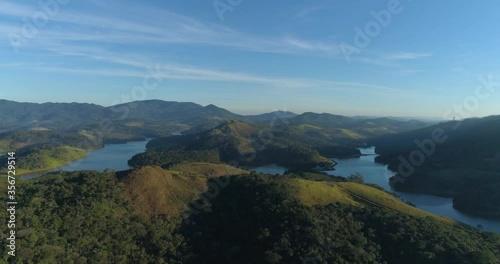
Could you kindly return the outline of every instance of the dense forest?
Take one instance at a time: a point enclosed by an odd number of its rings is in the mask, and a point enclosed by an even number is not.
[[[301,173],[288,177],[253,174],[239,174],[238,170],[225,165],[185,164],[171,171],[149,168],[126,172],[56,172],[33,181],[19,181],[17,187],[18,203],[23,205],[17,216],[18,248],[17,263],[258,263],[497,263],[500,256],[500,237],[447,220],[426,216],[416,216],[397,210],[392,206],[378,206],[354,195],[338,197],[342,192],[338,186],[352,186],[351,190],[366,189],[376,195],[390,195],[371,187],[356,183],[351,183],[317,175],[303,179]],[[331,201],[327,202],[311,197],[296,195],[299,186],[309,186],[328,188]],[[5,247],[6,226],[2,225],[0,246]],[[155,210],[144,211],[145,201]],[[399,201],[400,208],[412,208]],[[170,202],[152,204],[163,199]],[[221,175],[235,175],[228,177],[218,178]],[[295,181],[304,181],[296,186]],[[170,207],[175,204],[177,211]]]

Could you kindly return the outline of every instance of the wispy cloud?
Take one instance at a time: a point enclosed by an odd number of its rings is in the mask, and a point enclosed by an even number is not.
[[[378,66],[397,67],[401,66],[401,62],[406,61],[411,61],[415,60],[422,59],[433,56],[433,53],[415,52],[392,52],[394,53],[372,54],[371,56],[357,57],[353,58],[354,61],[357,61],[362,63],[376,65]]]
[[[65,43],[69,45],[76,41],[92,43],[112,43],[122,45],[131,45],[139,43],[143,45],[180,44],[199,45],[206,45],[260,52],[281,53],[305,53],[324,52],[326,45],[318,42],[304,45],[308,41],[297,39],[292,41],[288,38],[272,36],[261,36],[239,31],[217,24],[204,23],[195,19],[164,10],[148,10],[148,7],[129,7],[127,14],[132,14],[130,18],[125,19],[96,13],[91,15],[79,12],[68,11],[60,12],[50,20],[63,25],[56,30],[52,27],[46,27],[39,38],[48,41]],[[1,2],[0,7],[0,14],[12,17],[17,17],[20,22],[23,17],[31,18],[36,11],[33,7],[18,4]],[[2,35],[21,32],[21,25],[7,25],[3,24],[0,28]],[[335,48],[327,50],[338,52]],[[149,17],[145,21],[144,17]],[[43,42],[38,39],[38,43]]]
[[[368,57],[354,57],[352,60],[355,62],[359,62],[365,64],[388,67],[395,67],[399,65],[393,61],[389,61],[378,57],[374,58]]]
[[[432,56],[434,54],[432,53],[425,53],[405,52],[395,52],[397,53],[386,54],[382,56],[382,59],[388,61],[408,60],[412,60],[419,59]]]
[[[98,50],[92,50],[88,49],[86,54],[78,54],[81,56],[87,56],[93,58],[98,58],[124,67],[95,67],[89,68],[81,67],[68,67],[64,65],[57,66],[42,64],[17,64],[9,66],[32,70],[47,72],[67,73],[83,75],[115,77],[123,77],[142,78],[150,72],[154,72],[154,75],[169,80],[210,81],[255,84],[262,85],[266,87],[282,88],[288,91],[290,89],[322,89],[342,91],[358,91],[380,93],[408,93],[406,91],[381,85],[363,83],[361,82],[343,82],[327,80],[322,80],[302,78],[294,78],[274,76],[264,76],[224,70],[201,68],[189,65],[185,65],[142,57],[137,54],[124,57],[119,54],[108,54],[102,53]]]
[[[297,12],[295,16],[300,19],[304,19],[309,17],[316,12],[319,11],[325,7],[319,6],[311,6],[303,8]]]
[[[167,45],[190,45],[194,48],[202,48],[208,46],[255,52],[303,55],[340,60],[344,59],[337,43],[331,40],[327,41],[304,39],[286,34],[279,36],[263,36],[240,31],[218,24],[206,23],[193,18],[167,11],[146,6],[122,5],[100,4],[95,7],[96,11],[93,15],[69,10],[62,10],[55,16],[51,18],[51,23],[55,22],[56,26],[49,25],[43,29],[35,39],[26,44],[23,50],[50,51],[55,55],[74,56],[83,55],[88,48],[104,47],[112,45],[124,48],[158,48]],[[17,3],[4,1],[0,3],[0,14],[12,18],[8,23],[0,19],[0,34],[5,35],[12,33],[21,34],[22,26],[22,18],[30,18],[38,11],[36,7]],[[398,52],[376,56],[355,58],[358,63],[371,64],[382,66],[395,66],[397,61],[423,58],[433,55],[429,53]],[[320,10],[320,5],[303,9],[296,15],[303,17]],[[103,7],[120,9],[120,13],[128,14],[126,18],[108,14]]]
[[[404,91],[382,86],[352,82],[340,82],[258,75],[221,69],[188,65],[169,60],[167,56],[157,57],[159,52],[148,54],[148,48],[160,48],[165,51],[169,45],[191,45],[195,48],[210,46],[257,52],[284,54],[297,54],[311,56],[328,56],[333,59],[342,57],[336,43],[301,39],[290,35],[274,36],[262,36],[239,31],[217,24],[204,23],[195,19],[168,11],[141,6],[122,5],[111,7],[121,9],[119,13],[127,14],[127,19],[102,13],[102,9],[91,15],[70,10],[62,10],[50,20],[56,25],[50,24],[40,32],[36,38],[29,42],[23,51],[23,55],[43,51],[41,56],[52,56],[53,60],[23,65],[16,64],[12,66],[41,71],[116,77],[143,77],[146,69],[162,65],[161,77],[166,79],[179,80],[212,81],[256,84],[274,87],[309,89],[321,88],[341,90],[350,90],[400,92]],[[8,21],[0,20],[0,34],[19,33],[21,26],[19,22],[25,17],[31,18],[38,9],[12,2],[0,2],[0,14],[12,18]],[[392,56],[380,57],[387,62],[424,56],[407,53],[402,53]],[[69,66],[68,58],[75,58],[87,62],[104,62],[106,66],[86,67],[84,63]],[[137,53],[137,47],[141,47],[142,53]],[[302,15],[315,11],[310,10]],[[121,52],[114,51],[117,47]]]
[[[335,43],[328,43],[317,41],[307,41],[296,38],[289,36],[283,38],[283,42],[293,47],[304,50],[315,51],[326,52],[324,53],[336,55],[340,53],[340,51],[339,46]]]
[[[324,89],[342,91],[351,91],[355,90],[369,92],[406,93],[406,91],[381,85],[361,83],[362,82],[342,82],[295,78],[264,76],[213,69],[202,69],[186,65],[166,64],[159,64],[135,63],[134,66],[142,65],[144,68],[117,69],[115,68],[96,68],[92,69],[82,68],[50,67],[41,65],[33,66],[28,65],[18,66],[40,71],[79,74],[97,76],[122,77],[133,77],[142,78],[150,71],[154,72],[154,75],[169,80],[211,81],[259,84],[268,87],[291,89]]]

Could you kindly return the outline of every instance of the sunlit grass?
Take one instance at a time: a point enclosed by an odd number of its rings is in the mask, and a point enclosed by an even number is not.
[[[193,162],[191,163],[183,163],[172,166],[168,171],[173,171],[185,174],[185,175],[196,176],[214,177],[223,176],[233,175],[248,174],[249,171],[244,170],[224,164],[216,164],[201,162]]]
[[[293,196],[297,198],[306,205],[310,206],[317,205],[324,205],[338,202],[353,205],[359,206],[359,203],[352,199],[350,195],[333,182],[325,182],[313,181],[298,179],[290,179],[288,183],[291,188],[290,189]]]
[[[16,175],[21,175],[46,171],[54,169],[63,166],[67,165],[75,161],[86,157],[87,153],[86,150],[68,146],[61,146],[63,147],[58,147],[53,150],[49,151],[41,151],[40,154],[43,160],[43,166],[34,170],[25,169],[19,168],[16,169]]]
[[[384,208],[417,217],[431,217],[438,220],[449,223],[457,223],[450,219],[438,216],[424,211],[407,204],[388,193],[366,185],[352,182],[320,182],[298,179],[290,179],[288,183],[289,184],[291,193],[307,206],[332,204],[337,202],[357,206],[375,206]]]

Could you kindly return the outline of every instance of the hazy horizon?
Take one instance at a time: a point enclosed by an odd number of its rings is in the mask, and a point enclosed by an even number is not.
[[[375,115],[344,115],[332,112],[324,112],[304,111],[300,112],[289,109],[271,109],[267,111],[244,112],[234,111],[231,109],[220,106],[212,103],[206,104],[201,104],[196,102],[180,101],[171,101],[155,98],[151,98],[153,99],[139,100],[137,101],[151,101],[158,100],[168,102],[189,103],[193,103],[205,107],[209,105],[214,105],[218,107],[222,108],[236,114],[243,115],[258,115],[270,113],[280,111],[286,112],[290,112],[298,115],[306,113],[326,114],[339,115],[356,118],[356,117],[377,118],[387,117],[388,118],[418,119],[425,121],[447,121],[440,117],[433,117],[411,116],[400,116],[394,115],[390,116],[382,115],[381,116]],[[60,102],[52,101],[38,102],[20,101],[16,101],[3,98],[0,98],[0,100],[5,100],[20,103],[45,104],[49,103],[62,104],[70,104],[74,103],[83,104],[92,104],[105,107],[111,107],[119,104],[111,105],[102,105],[97,103],[89,102],[82,102],[72,101]],[[487,116],[472,116],[469,118],[481,118]],[[136,101],[131,101],[130,103]]]

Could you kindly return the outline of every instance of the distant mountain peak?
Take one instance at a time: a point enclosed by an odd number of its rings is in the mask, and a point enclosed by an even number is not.
[[[206,106],[204,107],[206,108],[221,109],[221,108],[213,104],[210,104]]]

